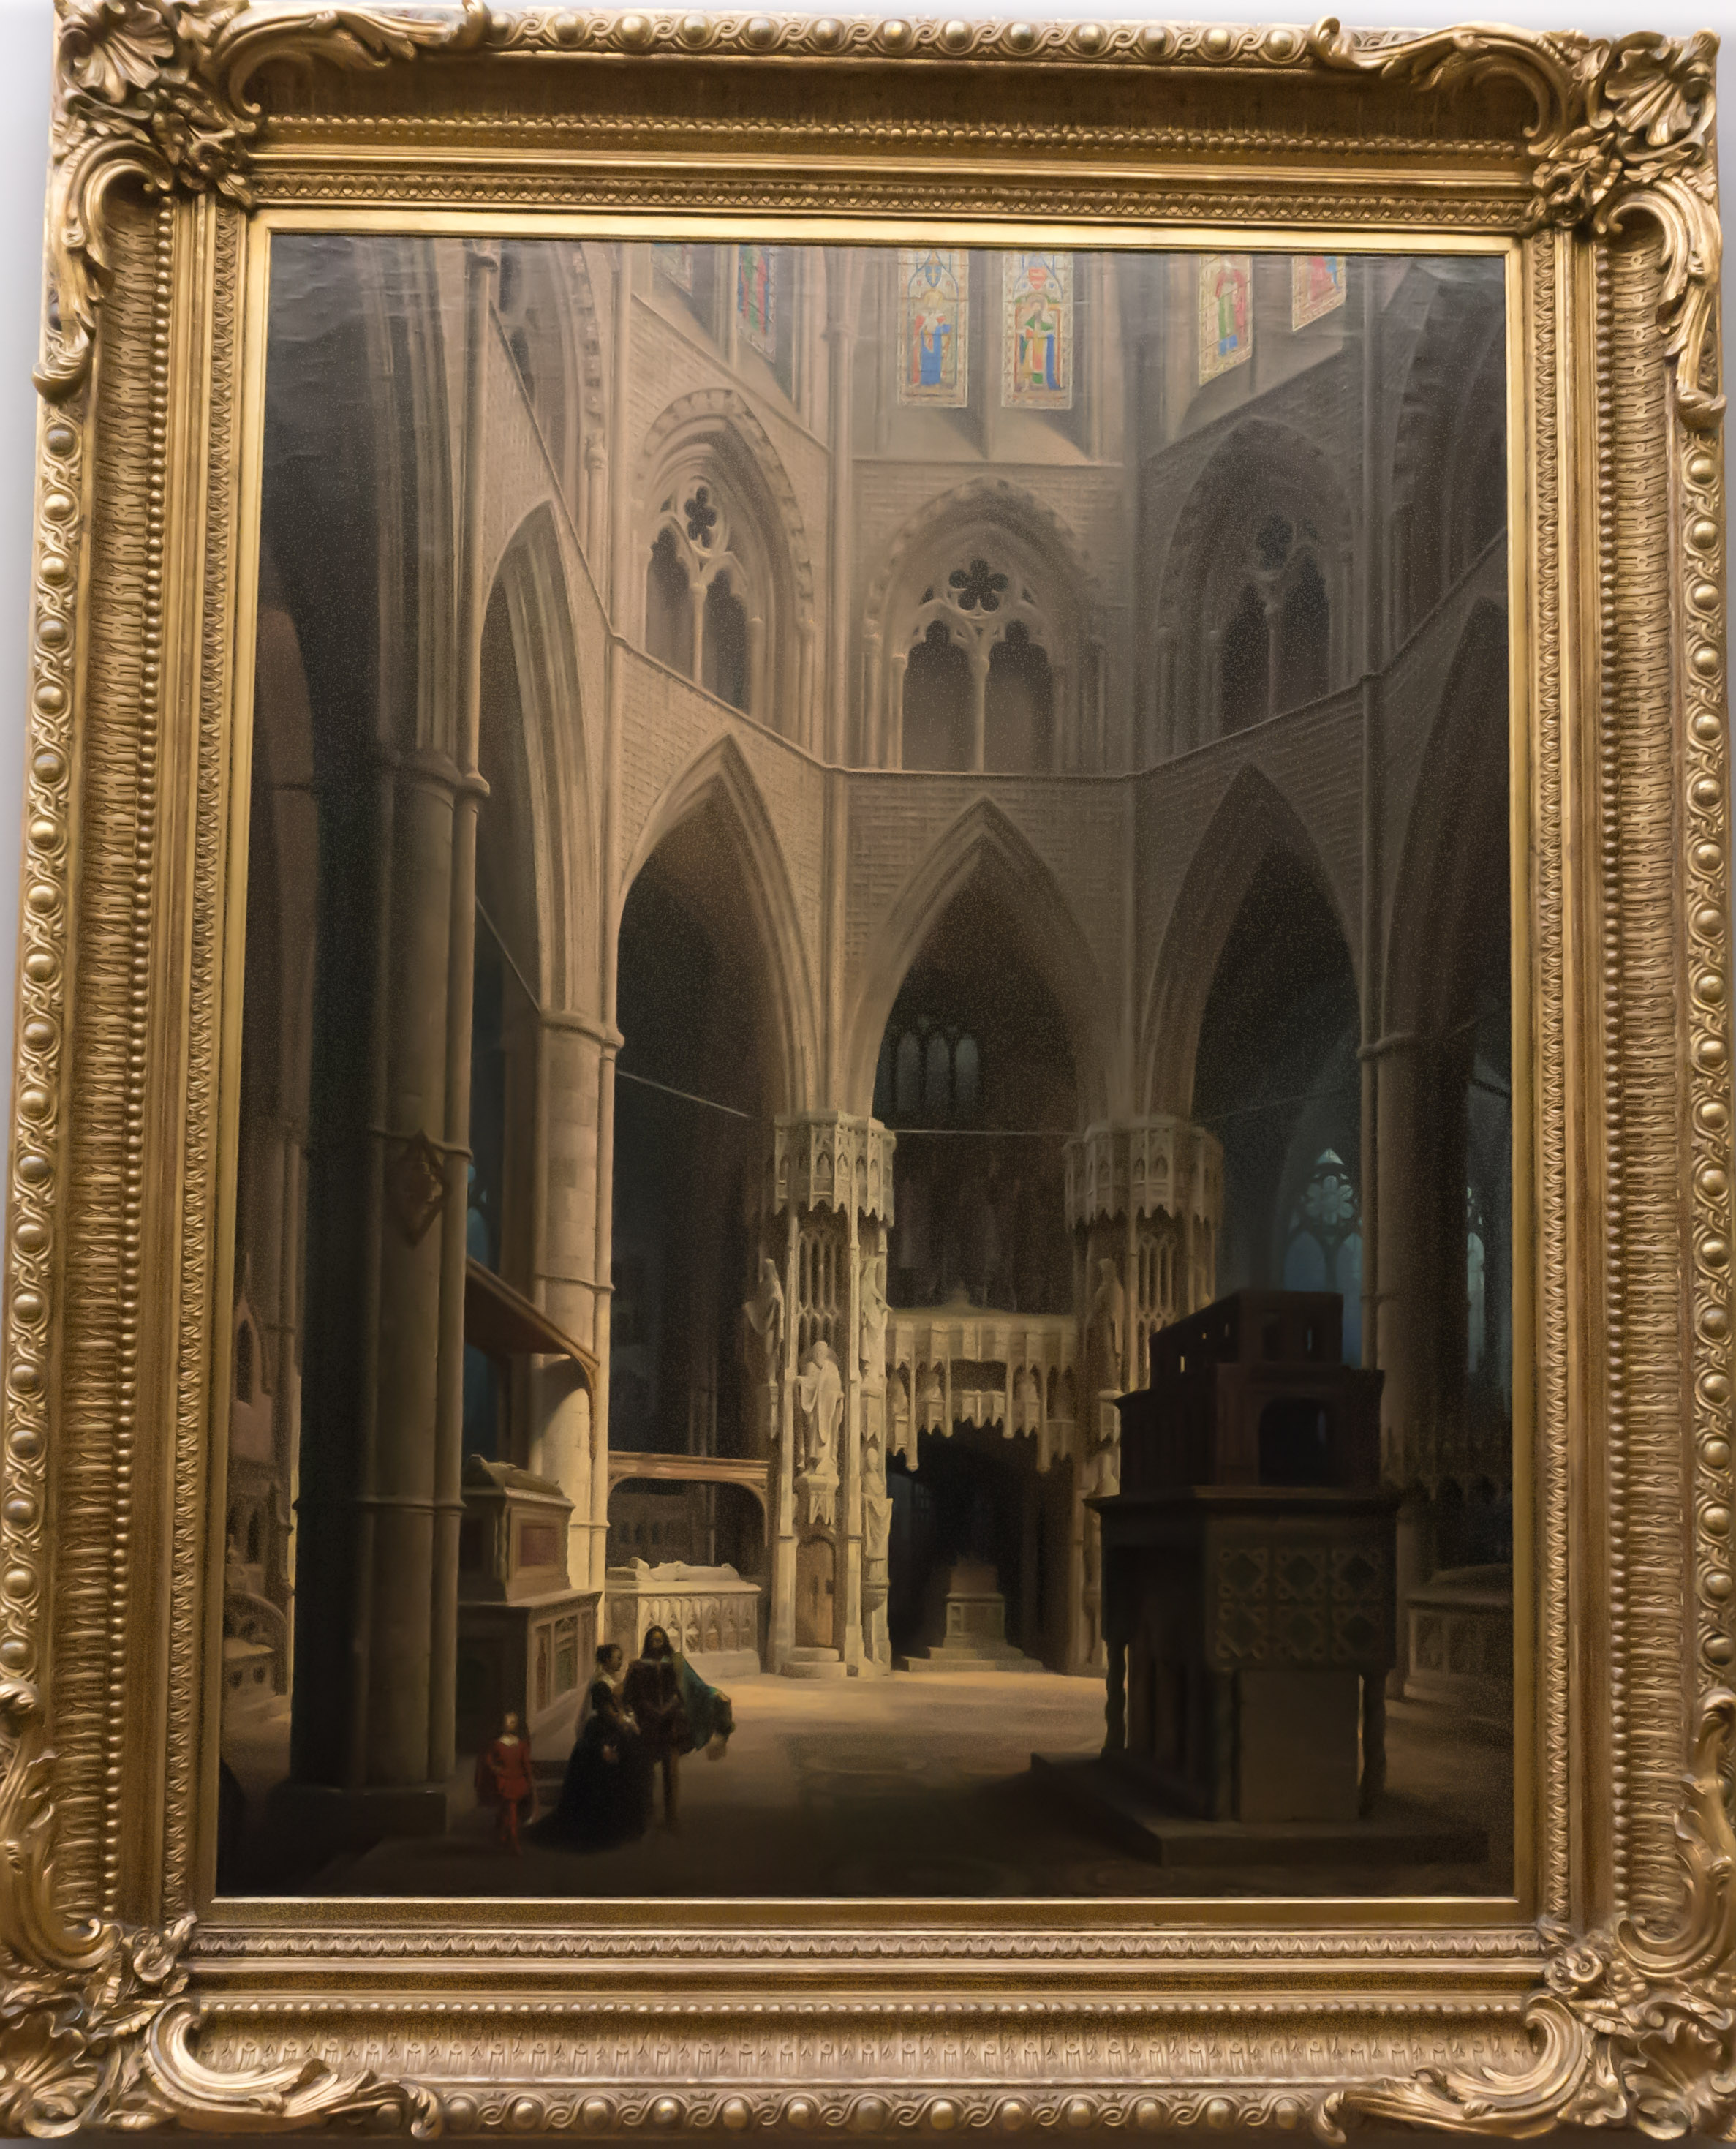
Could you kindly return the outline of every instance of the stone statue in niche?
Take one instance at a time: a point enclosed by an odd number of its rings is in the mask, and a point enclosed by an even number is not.
[[[1103,1352],[1107,1384],[1120,1381],[1126,1302],[1125,1293],[1112,1258],[1104,1257],[1098,1263],[1099,1279],[1089,1308],[1089,1327],[1097,1336]]]
[[[885,1293],[886,1256],[884,1251],[864,1251],[860,1260],[861,1344],[860,1365],[864,1382],[871,1389],[883,1387],[885,1378],[885,1334],[889,1309]]]
[[[838,1437],[843,1409],[843,1374],[829,1343],[822,1337],[812,1346],[797,1376],[797,1406],[801,1422],[803,1466],[812,1475],[828,1475],[835,1470]]]
[[[1125,1307],[1125,1294],[1112,1258],[1104,1257],[1098,1263],[1099,1280],[1094,1293],[1089,1314],[1089,1326],[1096,1331],[1112,1358],[1120,1361]]]
[[[782,1369],[785,1306],[783,1291],[775,1262],[768,1256],[762,1255],[756,1293],[743,1309],[748,1328],[757,1339],[762,1358],[764,1376],[767,1381],[776,1381]]]

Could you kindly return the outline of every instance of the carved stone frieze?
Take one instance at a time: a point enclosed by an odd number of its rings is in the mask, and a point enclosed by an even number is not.
[[[893,1155],[897,1137],[874,1120],[836,1112],[821,1112],[779,1120],[773,1130],[767,1210],[773,1215],[789,1208],[847,1210],[853,1205],[860,1215],[891,1222],[893,1212]]]
[[[1145,1217],[1162,1213],[1217,1225],[1222,1212],[1222,1150],[1217,1138],[1202,1129],[1168,1115],[1159,1115],[1128,1124],[1094,1127],[1067,1143],[1065,1153],[1065,1214],[1069,1230],[1129,1215]]]

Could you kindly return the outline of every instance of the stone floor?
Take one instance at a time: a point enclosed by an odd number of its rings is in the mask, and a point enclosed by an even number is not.
[[[724,1759],[690,1756],[682,1765],[677,1831],[657,1823],[642,1841],[606,1854],[533,1850],[514,1860],[491,1840],[491,1816],[474,1809],[466,1765],[455,1780],[450,1833],[441,1838],[393,1841],[304,1879],[299,1893],[400,1896],[1085,1896],[1373,1895],[1504,1892],[1511,1868],[1510,1752],[1472,1741],[1411,1709],[1395,1709],[1389,1727],[1389,1782],[1393,1797],[1487,1829],[1491,1855],[1477,1867],[1359,1871],[1353,1867],[1198,1872],[1160,1867],[1128,1854],[1044,1789],[1029,1770],[1032,1753],[1092,1754],[1102,1744],[1102,1683],[1046,1673],[1011,1678],[978,1673],[810,1683],[761,1674],[730,1682],[738,1729]],[[240,1772],[253,1793],[268,1756],[256,1751]],[[538,1755],[556,1782],[563,1753]]]

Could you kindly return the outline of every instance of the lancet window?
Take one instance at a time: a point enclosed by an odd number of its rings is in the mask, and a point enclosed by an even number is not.
[[[1330,685],[1331,606],[1312,527],[1281,513],[1266,517],[1255,531],[1220,633],[1220,729],[1230,733],[1322,697]]]
[[[876,1080],[874,1112],[878,1118],[896,1125],[974,1126],[981,1122],[982,1055],[980,1041],[971,1031],[920,1018],[895,1037],[890,1029],[883,1043]]]
[[[903,681],[901,762],[907,768],[951,769],[1017,773],[1047,769],[1055,765],[1055,682],[1049,655],[1052,631],[1031,586],[989,552],[971,550],[924,591],[910,625]]]
[[[1340,1293],[1343,1300],[1343,1348],[1346,1362],[1356,1362],[1361,1356],[1361,1242],[1359,1196],[1350,1171],[1335,1150],[1322,1150],[1291,1214],[1283,1268],[1283,1286],[1288,1290]]]
[[[764,718],[767,712],[765,573],[751,529],[731,513],[726,494],[710,473],[695,470],[670,485],[659,506],[646,573],[643,627],[646,652],[737,710]]]

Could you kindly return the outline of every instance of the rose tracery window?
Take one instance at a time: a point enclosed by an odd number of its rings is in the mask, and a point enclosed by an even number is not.
[[[763,654],[766,630],[754,591],[765,581],[745,561],[723,494],[711,479],[690,475],[671,488],[661,504],[647,566],[643,643],[647,652],[732,707],[764,717]]]
[[[1283,1286],[1286,1290],[1338,1292],[1343,1301],[1343,1353],[1346,1363],[1358,1362],[1361,1348],[1361,1243],[1359,1194],[1348,1169],[1336,1151],[1326,1148],[1317,1157],[1312,1172],[1291,1213],[1283,1266]]]
[[[1331,601],[1318,556],[1318,536],[1311,525],[1275,512],[1255,526],[1232,571],[1231,592],[1218,636],[1220,731],[1226,735],[1321,698],[1330,687]]]
[[[985,553],[972,552],[923,592],[903,658],[901,763],[905,768],[1019,773],[1054,766],[1055,682],[1049,652],[1050,631],[1031,586]]]

